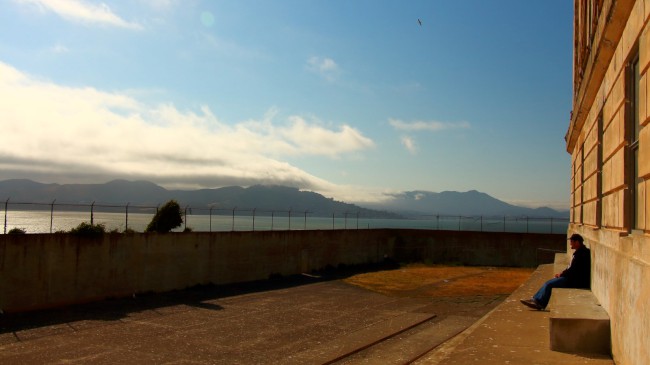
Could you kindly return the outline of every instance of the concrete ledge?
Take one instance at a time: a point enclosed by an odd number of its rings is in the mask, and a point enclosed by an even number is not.
[[[550,344],[551,350],[563,352],[574,353],[611,354],[610,320],[607,313],[590,290],[582,289],[573,289],[555,288],[551,297],[549,322]]]
[[[562,253],[557,253],[555,254],[554,263],[554,271],[555,273],[559,273],[561,272],[569,266],[570,260],[566,252],[560,252]]]

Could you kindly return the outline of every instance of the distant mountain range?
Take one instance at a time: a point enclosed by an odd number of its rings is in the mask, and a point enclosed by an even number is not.
[[[494,216],[516,216],[569,218],[569,211],[558,211],[548,207],[532,208],[516,206],[494,198],[489,195],[475,190],[465,192],[445,191],[440,193],[424,191],[412,191],[393,195],[391,200],[376,204],[367,204],[369,208],[383,209],[396,212],[406,216],[411,215],[432,214],[469,216],[473,215]]]
[[[396,213],[365,208],[352,204],[336,201],[313,192],[303,191],[293,187],[257,185],[246,188],[236,186],[213,189],[187,190],[168,190],[151,182],[116,180],[103,184],[44,184],[28,180],[0,180],[0,201],[22,202],[48,204],[55,200],[60,204],[74,204],[119,205],[143,206],[156,207],[174,198],[182,207],[201,208],[228,209],[268,211],[280,211],[309,212],[313,216],[330,216],[334,213],[341,214],[347,212],[373,218],[404,218]]]
[[[477,191],[459,192],[448,191],[439,193],[420,191],[405,192],[393,195],[388,201],[374,204],[367,204],[363,207],[327,198],[317,193],[284,186],[257,185],[246,188],[236,186],[211,189],[189,190],[168,190],[151,182],[116,180],[103,184],[45,184],[27,180],[0,180],[0,201],[36,203],[49,204],[56,198],[57,203],[109,205],[158,206],[171,199],[177,200],[181,206],[189,206],[193,208],[237,209],[241,210],[248,209],[283,211],[291,210],[297,212],[309,211],[313,216],[329,216],[333,213],[358,213],[364,217],[383,218],[399,218],[426,214],[459,215],[554,217],[568,217],[568,211],[561,212],[548,208],[530,208],[514,206]]]

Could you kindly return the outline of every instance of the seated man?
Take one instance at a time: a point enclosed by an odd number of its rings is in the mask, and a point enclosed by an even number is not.
[[[590,288],[590,270],[591,260],[590,251],[584,244],[583,237],[578,234],[574,234],[569,238],[571,249],[575,250],[569,266],[559,274],[556,274],[554,279],[548,280],[531,299],[525,300],[520,300],[523,305],[539,310],[545,309],[550,300],[553,288]]]

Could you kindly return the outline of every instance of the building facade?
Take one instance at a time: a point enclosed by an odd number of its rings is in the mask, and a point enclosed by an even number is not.
[[[581,233],[592,252],[592,290],[611,318],[612,354],[617,364],[646,364],[650,356],[650,216],[650,0],[574,0],[573,108],[566,137],[567,151],[572,155],[571,188],[571,222],[568,233]]]

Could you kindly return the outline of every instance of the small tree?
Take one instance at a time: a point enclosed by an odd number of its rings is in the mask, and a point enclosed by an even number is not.
[[[183,223],[181,210],[179,204],[174,200],[170,200],[158,210],[144,232],[149,232],[166,233],[179,226]]]
[[[72,234],[86,236],[97,236],[102,235],[106,233],[106,227],[102,224],[91,224],[87,222],[82,222],[76,227],[71,229],[70,232]]]
[[[17,228],[13,228],[8,231],[8,234],[26,234],[26,230],[23,228],[19,228],[15,227]]]

